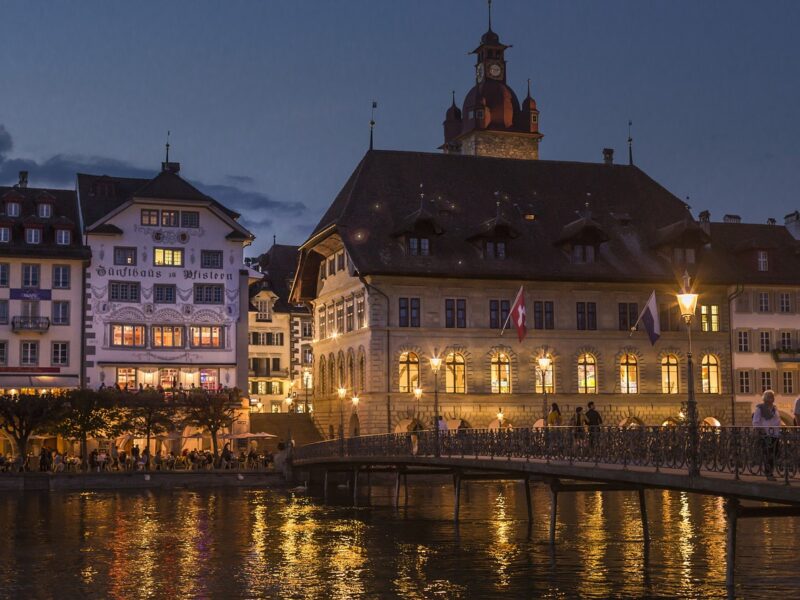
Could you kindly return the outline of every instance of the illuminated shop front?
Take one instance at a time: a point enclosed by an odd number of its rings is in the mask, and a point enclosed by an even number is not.
[[[220,366],[182,367],[170,366],[126,366],[114,366],[116,375],[114,382],[122,388],[134,389],[140,386],[147,388],[156,388],[160,387],[166,390],[200,388],[211,390],[217,389],[225,383],[220,379]]]

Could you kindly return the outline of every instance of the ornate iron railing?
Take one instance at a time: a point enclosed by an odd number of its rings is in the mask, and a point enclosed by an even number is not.
[[[318,442],[297,448],[294,453],[294,460],[341,457],[397,458],[434,456],[471,458],[541,460],[572,464],[576,463],[625,468],[629,466],[687,470],[695,463],[701,472],[731,473],[737,478],[743,475],[770,475],[786,481],[800,478],[800,427],[785,427],[768,430],[749,427],[699,427],[695,439],[689,426],[675,427],[646,427],[630,428],[604,427],[588,430],[571,427],[555,427],[506,430],[466,429],[440,433],[438,454],[433,431],[362,436]]]

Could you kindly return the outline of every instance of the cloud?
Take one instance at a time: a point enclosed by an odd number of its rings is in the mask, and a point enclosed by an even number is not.
[[[152,178],[154,174],[153,170],[139,167],[128,162],[106,157],[57,154],[42,161],[10,157],[13,146],[13,138],[5,127],[0,123],[0,185],[10,185],[17,182],[19,170],[29,170],[31,184],[73,187],[76,173],[106,174],[119,177]],[[240,186],[253,184],[253,178],[240,175],[229,175],[225,177],[229,183],[208,183],[196,181],[190,182],[195,186],[224,205],[242,214],[244,221],[260,226],[269,226],[273,224],[271,217],[298,217],[307,210],[303,203],[277,200],[261,192],[246,190]]]

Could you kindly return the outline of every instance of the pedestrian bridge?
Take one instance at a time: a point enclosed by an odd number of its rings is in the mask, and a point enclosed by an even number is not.
[[[326,498],[329,473],[344,472],[351,478],[354,502],[358,502],[358,478],[376,472],[395,473],[395,504],[399,503],[401,486],[408,498],[408,476],[440,474],[452,476],[454,493],[454,518],[458,520],[462,480],[519,480],[525,485],[529,519],[533,518],[529,484],[536,481],[551,487],[550,542],[555,543],[558,495],[578,491],[638,491],[645,542],[650,542],[644,489],[664,489],[726,497],[726,515],[728,523],[728,583],[732,586],[735,555],[736,526],[738,518],[800,516],[800,428],[786,427],[767,432],[747,427],[677,427],[602,428],[591,431],[569,427],[518,429],[431,431],[365,436],[319,442],[296,448],[292,458],[293,470],[309,473],[312,481],[321,474]],[[771,504],[742,505],[742,500]]]

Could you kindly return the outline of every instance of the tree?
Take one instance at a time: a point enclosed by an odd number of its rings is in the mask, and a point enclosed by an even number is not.
[[[212,439],[212,444],[215,460],[218,455],[218,435],[221,429],[230,428],[235,416],[235,408],[238,404],[235,394],[221,393],[210,393],[204,390],[193,390],[182,403],[184,414],[184,423],[209,431]]]
[[[0,396],[0,426],[14,441],[18,454],[24,462],[27,453],[28,441],[33,434],[46,430],[58,421],[63,411],[64,397],[50,394],[27,395]]]
[[[144,437],[146,441],[145,447],[149,449],[151,436],[171,431],[175,428],[174,418],[176,413],[176,406],[166,402],[162,393],[152,390],[144,390],[134,394],[121,394],[122,404],[124,408],[125,421],[122,428],[139,437]],[[149,468],[149,457],[147,467]]]
[[[83,467],[88,467],[88,439],[92,437],[108,437],[113,436],[120,425],[121,411],[117,399],[110,394],[88,389],[76,389],[68,393],[59,422],[55,426],[56,431],[65,437],[80,440]]]

